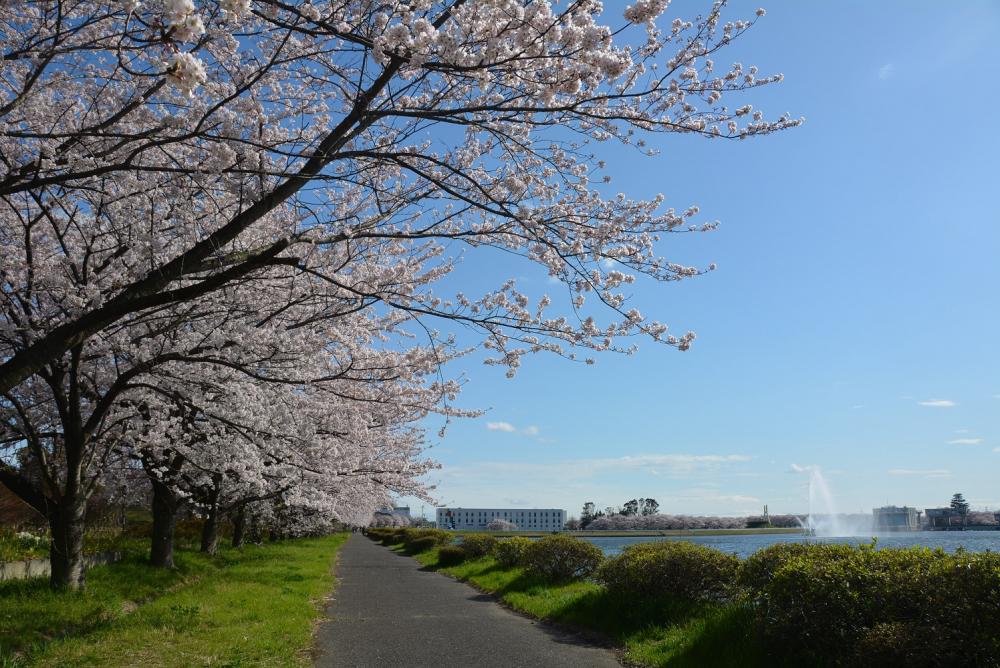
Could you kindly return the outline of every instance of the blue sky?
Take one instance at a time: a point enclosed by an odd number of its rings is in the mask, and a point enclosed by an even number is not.
[[[645,344],[634,357],[603,356],[591,368],[541,356],[527,360],[514,381],[469,357],[452,371],[468,378],[461,406],[489,409],[485,418],[455,422],[429,452],[443,467],[428,478],[442,504],[473,506],[561,507],[576,515],[585,500],[612,506],[638,496],[654,496],[665,512],[724,515],[754,513],[766,502],[773,512],[806,512],[805,476],[793,472],[792,464],[821,466],[843,511],[864,513],[879,504],[942,505],[958,490],[976,507],[1000,507],[1000,142],[990,119],[1000,115],[1000,3],[854,2],[803,3],[788,1],[766,4],[767,15],[719,61],[759,65],[761,73],[784,72],[785,82],[746,97],[773,117],[785,111],[807,118],[804,126],[775,136],[739,143],[670,136],[656,139],[659,157],[641,160],[626,151],[608,155],[615,186],[637,197],[664,193],[670,206],[700,205],[704,218],[723,222],[716,232],[671,238],[664,254],[684,264],[718,263],[718,271],[691,281],[636,289],[639,310],[670,324],[673,333],[694,329],[699,337],[690,353]],[[503,276],[515,269],[471,254],[454,281]],[[518,267],[519,286],[534,295],[553,289],[542,274]],[[679,16],[702,12],[707,3],[684,1],[671,7]],[[405,498],[418,514],[422,502]]]

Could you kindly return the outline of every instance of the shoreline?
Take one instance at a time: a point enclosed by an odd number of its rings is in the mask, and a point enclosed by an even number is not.
[[[586,538],[599,537],[613,538],[662,536],[666,537],[677,536],[707,536],[730,535],[783,534],[803,534],[804,530],[800,528],[754,528],[750,529],[689,529],[667,530],[640,530],[620,531],[602,530],[546,531],[503,531],[489,532],[473,530],[446,530],[456,535],[479,534],[486,533],[500,538],[517,536],[524,537],[540,537],[557,534]]]

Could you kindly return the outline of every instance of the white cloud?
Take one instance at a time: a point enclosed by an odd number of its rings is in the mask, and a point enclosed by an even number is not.
[[[891,77],[894,73],[894,65],[891,63],[886,63],[878,69],[877,75],[880,80],[886,80]]]
[[[523,430],[523,434],[530,436],[537,436],[540,432],[539,427],[534,425],[530,425]]]
[[[516,428],[511,424],[507,422],[500,421],[496,422],[486,422],[486,428],[491,431],[500,431],[508,433],[516,432]]]
[[[939,408],[948,408],[956,406],[955,401],[944,399],[931,399],[918,402],[920,406]]]
[[[993,452],[1000,453],[1000,447],[995,447],[994,449],[993,447]]]
[[[948,441],[948,444],[957,445],[977,445],[983,442],[983,438],[960,438]]]
[[[889,475],[898,476],[920,476],[926,478],[942,478],[951,476],[951,471],[947,469],[890,469],[888,472]]]
[[[857,404],[850,407],[855,410],[864,408],[865,406],[862,404]]]

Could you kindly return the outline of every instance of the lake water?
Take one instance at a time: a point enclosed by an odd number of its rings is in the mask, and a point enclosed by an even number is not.
[[[624,547],[637,543],[655,541],[688,541],[712,547],[744,558],[760,549],[778,543],[811,542],[867,544],[871,542],[872,537],[839,537],[835,538],[809,537],[799,534],[748,534],[735,535],[675,536],[664,537],[654,536],[620,537],[581,537],[601,548],[608,556],[620,553]],[[1000,531],[944,531],[940,532],[903,532],[878,535],[878,547],[901,547],[924,546],[943,549],[950,552],[962,547],[969,551],[979,552],[988,550],[1000,552]]]

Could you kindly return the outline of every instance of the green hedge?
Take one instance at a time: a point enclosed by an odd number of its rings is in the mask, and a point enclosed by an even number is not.
[[[533,542],[525,548],[523,556],[523,565],[529,572],[549,581],[556,582],[588,577],[599,567],[603,558],[603,552],[593,544],[576,538],[562,535],[552,535]]]
[[[462,547],[455,545],[445,545],[440,548],[438,555],[438,565],[443,567],[459,565],[466,559],[466,552]]]
[[[434,537],[428,536],[412,539],[406,546],[407,553],[416,554],[430,550],[439,545],[438,540]]]
[[[851,545],[829,544],[811,544],[800,542],[792,543],[778,543],[759,550],[748,557],[741,563],[738,575],[738,583],[741,587],[754,591],[761,591],[770,584],[776,571],[788,560],[797,557],[819,550],[850,552],[854,549]]]
[[[512,537],[497,541],[494,548],[493,555],[500,565],[507,568],[512,568],[522,564],[525,551],[532,543],[530,539],[523,537]]]
[[[466,554],[469,558],[478,558],[491,555],[498,541],[496,537],[488,534],[469,534],[462,537],[461,545]]]
[[[418,529],[408,528],[402,530],[402,541],[405,545],[409,546],[412,542],[417,540],[432,539],[436,545],[443,545],[449,543],[453,540],[453,535],[447,531],[435,529]]]
[[[812,545],[803,550],[789,550],[757,559],[756,564],[776,556],[770,579],[747,574],[740,580],[757,583],[749,594],[755,605],[759,633],[772,648],[799,662],[857,666],[875,665],[981,667],[1000,667],[1000,553],[951,553],[925,548],[877,549],[873,546]]]
[[[641,543],[628,546],[620,554],[605,561],[597,573],[597,580],[603,583],[612,594],[633,597],[665,597],[692,602],[703,601],[721,602],[727,600],[733,592],[740,561],[737,557],[712,548],[688,542],[662,541]]]
[[[406,536],[404,529],[394,529],[382,533],[380,540],[383,545],[390,546],[404,543]]]

